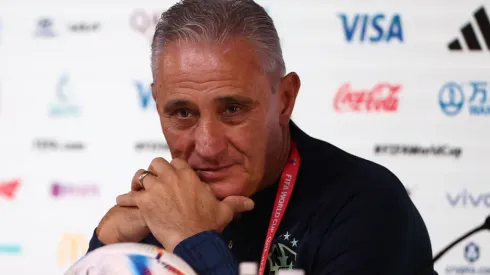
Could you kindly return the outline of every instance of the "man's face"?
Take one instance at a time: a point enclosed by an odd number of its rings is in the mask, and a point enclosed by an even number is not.
[[[280,92],[272,93],[272,84],[266,74],[261,72],[257,58],[250,43],[245,40],[238,39],[219,45],[204,42],[196,43],[173,43],[167,44],[159,61],[159,72],[152,87],[163,131],[173,158],[185,159],[194,169],[202,181],[208,183],[219,200],[231,195],[239,195],[250,196],[258,190],[265,173],[266,166],[274,157],[282,141],[281,127],[289,120],[283,118],[284,101]]]

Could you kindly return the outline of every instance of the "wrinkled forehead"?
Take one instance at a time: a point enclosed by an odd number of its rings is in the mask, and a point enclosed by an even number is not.
[[[237,84],[241,82],[243,86],[258,85],[264,81],[267,76],[261,69],[260,64],[252,44],[246,40],[240,39],[235,39],[224,42],[218,44],[206,41],[198,42],[186,42],[181,40],[165,45],[162,55],[159,61],[159,72],[157,76],[157,85],[167,86],[171,86],[177,83],[188,81],[198,83],[205,83],[215,81],[231,81]]]

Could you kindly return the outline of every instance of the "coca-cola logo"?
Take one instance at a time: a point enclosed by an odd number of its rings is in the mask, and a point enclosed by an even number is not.
[[[137,9],[131,13],[129,22],[132,29],[137,32],[143,35],[151,40],[153,36],[155,29],[160,17],[161,13],[157,12],[148,12],[144,10]]]
[[[399,102],[398,95],[401,88],[400,84],[379,83],[369,90],[356,90],[352,88],[350,83],[344,83],[339,89],[334,100],[334,107],[336,112],[393,112],[397,111]]]

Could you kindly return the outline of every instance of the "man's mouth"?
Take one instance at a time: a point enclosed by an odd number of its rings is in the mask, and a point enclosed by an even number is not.
[[[229,170],[233,165],[234,164],[229,164],[231,165],[214,166],[200,167],[194,168],[194,169],[201,179],[201,180],[205,181],[209,181],[216,180],[224,178],[227,174]]]
[[[228,168],[232,166],[232,164],[229,165],[215,166],[202,167],[198,167],[194,168],[194,170],[199,171],[217,171]]]

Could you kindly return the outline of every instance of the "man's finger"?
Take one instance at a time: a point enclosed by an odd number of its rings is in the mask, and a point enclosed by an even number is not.
[[[158,158],[153,159],[149,166],[148,170],[151,171],[157,175],[158,180],[162,183],[171,183],[176,182],[178,177],[176,168],[166,160],[160,157]],[[146,189],[150,189],[149,188],[146,183],[146,179],[151,177],[150,176],[152,175],[149,175],[145,177],[145,181],[143,184],[145,188]],[[156,181],[151,183],[157,183],[157,181]]]
[[[174,158],[170,163],[176,170],[180,170],[187,169],[192,170],[191,166],[185,161],[182,159],[178,158]]]
[[[149,170],[150,172],[140,180],[140,179],[142,175],[146,171],[142,169],[139,170],[138,170],[133,178],[132,186],[134,185],[138,185],[140,186],[138,190],[131,190],[134,191],[139,191],[143,189],[148,190],[158,182],[157,178],[152,170]],[[163,176],[162,179],[164,178]]]
[[[130,207],[137,207],[138,205],[138,201],[141,196],[143,191],[141,191],[135,192],[134,191],[118,196],[116,199],[116,201],[117,205],[121,206]]]
[[[139,191],[144,189],[139,180],[140,175],[146,170],[143,169],[139,169],[135,174],[133,177],[131,184],[131,191]]]
[[[232,210],[233,214],[238,213],[249,211],[253,209],[254,207],[254,201],[249,198],[241,196],[230,196],[223,199],[222,202],[224,204],[230,208]]]
[[[160,157],[153,159],[149,166],[148,170],[152,171],[153,172],[158,175],[158,176],[163,175],[170,173],[175,173],[175,168],[166,160],[163,158]]]
[[[209,184],[205,184],[206,189],[210,192],[212,192],[212,189],[210,185]]]

